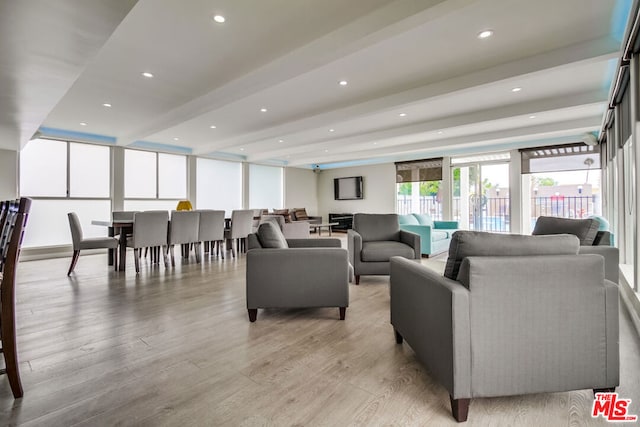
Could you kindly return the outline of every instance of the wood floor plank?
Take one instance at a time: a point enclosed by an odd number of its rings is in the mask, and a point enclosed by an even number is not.
[[[51,426],[90,426],[115,425],[150,426],[251,425],[358,426],[395,425],[401,426],[458,425],[451,415],[447,392],[417,360],[409,345],[396,345],[389,319],[388,277],[363,276],[359,286],[350,285],[350,302],[345,321],[340,321],[336,308],[259,310],[256,323],[248,322],[245,295],[245,255],[227,259],[208,259],[198,265],[193,259],[169,269],[143,261],[140,275],[136,275],[130,256],[126,272],[114,272],[106,266],[106,255],[82,256],[72,277],[66,277],[69,258],[24,262],[19,265],[17,294],[18,344],[25,398],[14,401],[6,379],[0,376],[0,425]],[[604,420],[590,418],[592,397],[589,390],[472,400],[467,426],[540,426],[606,425]],[[640,415],[640,343],[624,310],[621,314],[621,396],[633,399],[631,411]],[[421,261],[441,272],[445,264],[437,258]]]

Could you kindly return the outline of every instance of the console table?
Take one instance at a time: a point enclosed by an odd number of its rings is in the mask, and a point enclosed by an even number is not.
[[[333,231],[339,230],[340,231],[344,231],[348,230],[352,228],[353,218],[353,214],[349,213],[329,213],[329,222],[338,224],[331,227]]]

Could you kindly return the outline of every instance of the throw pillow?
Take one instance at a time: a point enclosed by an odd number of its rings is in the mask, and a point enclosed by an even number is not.
[[[569,234],[559,235],[533,236],[510,234],[502,234],[473,231],[457,231],[453,234],[449,249],[449,255],[445,269],[444,276],[453,280],[457,280],[461,264],[464,258],[471,256],[515,256],[538,255],[574,255],[578,253],[579,247],[579,241],[576,236]]]
[[[288,209],[275,209],[273,214],[276,215],[281,215],[284,217],[285,223],[290,223],[291,221],[291,219],[290,214]]]
[[[593,245],[595,239],[600,225],[598,221],[594,219],[571,219],[547,216],[540,216],[536,222],[532,235],[574,234],[580,241],[580,245],[587,246]]]
[[[399,215],[398,220],[400,225],[419,225],[419,223],[416,217],[412,214],[409,214],[405,215]]]
[[[293,212],[293,217],[294,215],[296,221],[302,221],[309,220],[309,218],[305,208],[300,208],[302,209],[294,209]]]
[[[416,218],[419,224],[421,225],[425,225],[429,226],[433,228],[434,226],[434,222],[430,215],[426,214],[413,214]]]
[[[261,224],[258,228],[257,233],[258,239],[260,243],[263,248],[289,248],[288,244],[281,230],[272,221],[268,221]]]

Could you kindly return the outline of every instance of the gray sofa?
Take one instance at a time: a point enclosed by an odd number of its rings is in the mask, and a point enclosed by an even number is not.
[[[454,234],[444,275],[402,258],[394,257],[391,262],[390,287],[391,320],[398,344],[406,340],[433,377],[445,387],[450,395],[453,416],[459,421],[466,421],[470,398],[514,395],[584,389],[613,390],[619,383],[618,314],[618,286],[604,278],[604,258],[590,254],[578,254],[579,240],[573,235],[539,236],[503,235],[459,230]]]
[[[580,243],[579,254],[595,254],[603,256],[605,260],[605,278],[618,284],[619,274],[619,249],[610,245],[612,240],[609,230],[602,230],[600,221],[596,218],[574,219],[546,216],[540,216],[536,221],[532,235],[572,234],[579,238]]]
[[[317,307],[338,307],[341,321],[345,318],[346,309],[349,304],[349,267],[347,250],[341,248],[340,239],[286,239],[273,223],[268,222],[260,225],[257,233],[248,235],[248,246],[246,276],[246,293],[248,314],[251,322],[256,320],[258,308],[294,308]],[[277,229],[276,244],[269,234],[274,234]]]
[[[390,259],[394,256],[400,256],[418,261],[421,257],[420,235],[399,229],[398,214],[368,214],[356,213],[353,218],[353,228],[349,230],[347,235],[349,258],[354,270],[356,286],[359,284],[360,275],[389,275]]]

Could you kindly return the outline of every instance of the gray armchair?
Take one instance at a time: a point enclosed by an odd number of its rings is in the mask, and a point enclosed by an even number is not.
[[[355,276],[355,284],[359,285],[360,275],[388,275],[390,268],[390,259],[394,256],[401,256],[409,259],[420,260],[421,254],[420,235],[399,229],[398,214],[355,214],[353,218],[353,228],[349,230],[347,238],[348,242],[349,259],[353,267]]]
[[[251,322],[256,321],[258,308],[295,308],[318,307],[338,307],[341,321],[345,318],[346,309],[349,304],[349,268],[347,251],[341,248],[340,239],[285,239],[278,227],[273,222],[267,222],[260,225],[257,234],[249,234],[248,241],[246,276],[246,292],[248,315]],[[275,238],[264,235],[268,233],[277,234]]]
[[[406,340],[433,377],[447,389],[450,395],[453,416],[459,421],[466,421],[470,398],[516,395],[545,392],[556,392],[591,388],[595,391],[613,391],[619,382],[618,313],[618,286],[604,278],[604,259],[599,256],[578,254],[578,239],[571,235],[540,236],[502,235],[458,230],[454,235],[444,276],[425,267],[401,258],[393,258],[391,262],[390,295],[391,319],[398,344]]]

